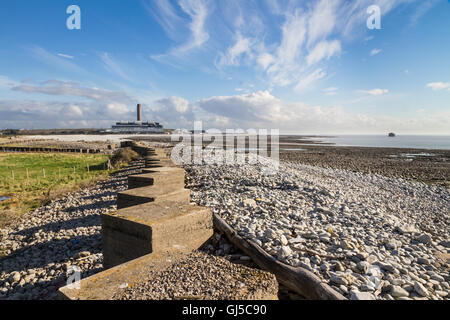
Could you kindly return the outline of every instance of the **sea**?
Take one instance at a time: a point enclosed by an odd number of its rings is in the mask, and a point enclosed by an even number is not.
[[[339,146],[349,146],[374,147],[410,148],[415,149],[429,149],[450,150],[450,135],[398,135],[394,137],[389,137],[386,135],[337,135],[335,136],[327,136],[307,137],[306,140],[334,145]]]

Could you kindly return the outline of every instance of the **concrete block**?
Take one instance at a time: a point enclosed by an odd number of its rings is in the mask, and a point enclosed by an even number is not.
[[[171,161],[173,160],[167,159],[160,159],[159,162],[155,163],[146,163],[145,166],[147,168],[166,167],[178,167]]]
[[[183,169],[174,167],[162,167],[161,170],[143,174],[135,175],[128,176],[128,189],[132,189],[137,188],[154,185],[158,186],[167,185],[171,185],[173,188],[175,190],[184,188],[185,172]]]
[[[104,264],[106,269],[153,252],[163,252],[175,249],[192,250],[197,249],[213,235],[212,209],[189,204],[181,204],[168,201],[160,203],[150,203],[120,210],[115,213],[102,214],[102,241]]]
[[[155,279],[160,279],[163,273],[170,272],[174,265],[181,265],[188,259],[184,251],[172,251],[165,253],[153,253],[101,272],[81,280],[80,289],[70,288],[66,286],[59,289],[57,299],[72,300],[114,300],[126,288],[138,287],[143,284],[153,283]],[[264,271],[234,264],[223,258],[214,257],[207,264],[201,254],[198,258],[199,272],[205,274],[214,270],[214,277],[219,281],[229,281],[243,284],[228,293],[227,300],[276,300],[278,293],[278,284],[274,275]],[[203,292],[199,292],[199,296],[210,301],[209,286],[200,284],[199,287],[205,288]],[[180,291],[185,290],[184,283],[177,278],[177,282],[167,284],[173,288],[180,287]],[[177,299],[172,296],[168,296],[164,299]],[[232,277],[229,270],[235,270]],[[207,279],[200,280],[206,283]]]
[[[188,204],[190,201],[190,190],[182,188],[176,189],[174,190],[172,185],[155,185],[146,187],[136,188],[117,193],[117,208],[121,209],[150,202],[168,201],[169,200],[173,202],[180,203]]]

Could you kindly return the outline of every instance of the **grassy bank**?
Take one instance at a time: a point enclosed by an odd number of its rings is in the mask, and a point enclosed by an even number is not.
[[[0,198],[5,196],[11,199],[4,201],[0,201],[0,228],[13,222],[23,213],[40,206],[46,202],[78,188],[87,186],[99,180],[107,178],[109,174],[106,164],[109,156],[103,155],[79,154],[36,154],[18,153],[16,154],[0,154]]]

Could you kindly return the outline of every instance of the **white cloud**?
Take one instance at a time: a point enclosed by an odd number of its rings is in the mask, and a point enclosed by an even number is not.
[[[61,57],[69,59],[73,59],[75,57],[73,56],[61,53],[56,54]]]
[[[46,64],[50,67],[55,67],[77,73],[87,73],[87,71],[80,67],[78,65],[71,61],[58,55],[53,54],[49,52],[44,48],[37,46],[33,46],[29,50],[34,58],[39,61]]]
[[[180,0],[178,4],[184,15],[189,16],[189,21],[177,14],[175,8],[166,0],[159,0],[154,4],[158,13],[155,13],[149,4],[144,3],[147,9],[157,20],[164,29],[168,35],[182,43],[170,49],[168,53],[156,55],[150,55],[153,59],[171,64],[170,59],[184,59],[186,53],[192,50],[200,48],[211,38],[206,28],[206,21],[210,12],[208,8],[209,0]],[[189,32],[189,36],[183,37],[181,30],[185,30],[187,25]]]
[[[430,88],[435,91],[443,90],[447,90],[446,89],[450,91],[450,82],[431,82],[433,83],[428,83],[426,86]]]
[[[179,28],[183,23],[183,19],[178,16],[175,9],[172,5],[169,0],[152,0],[148,1],[142,1],[143,5],[150,14],[162,27],[167,34],[173,39],[179,39]],[[151,7],[155,6],[156,11]]]
[[[189,101],[183,98],[172,96],[172,97],[161,99],[156,102],[172,110],[174,110],[179,113],[185,113],[190,109],[190,105]]]
[[[226,67],[245,65],[257,69],[268,87],[284,86],[301,87],[309,81],[311,86],[315,83],[307,78],[320,67],[327,74],[327,63],[344,51],[347,44],[359,38],[368,39],[366,24],[367,17],[367,8],[371,5],[379,5],[384,18],[394,9],[403,4],[417,4],[419,0],[358,0],[354,1],[342,0],[293,1],[267,1],[262,5],[257,1],[246,1],[230,0],[226,2],[216,2],[204,0],[181,0],[178,6],[167,0],[157,0],[152,6],[152,13],[164,29],[179,44],[171,48],[168,54],[150,56],[155,59],[183,69],[182,62],[190,61],[187,66],[193,65],[193,54],[190,50],[196,48],[202,49],[195,52],[204,67],[206,57],[211,52],[214,56],[211,61],[222,75],[226,73]],[[379,54],[381,49],[373,49],[371,55]],[[191,53],[188,57],[187,50]],[[261,7],[269,10],[264,11]]]
[[[191,32],[191,37],[189,41],[177,49],[181,51],[185,51],[202,46],[205,42],[209,40],[209,35],[205,28],[205,23],[208,13],[207,2],[203,0],[180,0],[179,5],[187,15],[188,14],[191,19],[191,23],[189,25]]]
[[[38,93],[56,96],[71,96],[87,98],[91,100],[106,102],[113,102],[127,104],[134,104],[135,101],[126,94],[122,92],[105,90],[94,88],[83,87],[76,83],[53,80],[44,82],[40,85],[26,85],[22,84],[12,87],[10,90],[27,93]]]
[[[325,58],[329,59],[333,56],[341,52],[341,45],[339,41],[338,40],[335,40],[331,41],[323,41],[319,42],[309,54],[307,57],[307,64],[310,65],[314,64],[320,61]]]
[[[437,4],[440,0],[429,0],[427,1],[422,1],[422,2],[416,9],[413,15],[411,16],[410,21],[410,25],[413,26],[417,24],[421,17],[425,15],[428,11],[432,9],[433,6]]]
[[[306,89],[316,81],[325,77],[327,75],[326,74],[323,70],[319,68],[314,71],[308,75],[307,75],[301,79],[295,87],[296,90],[301,91]]]
[[[166,128],[183,128],[192,129],[193,120],[202,120],[205,129],[212,128],[240,128],[245,130],[251,128],[280,129],[281,132],[294,132],[306,134],[372,133],[383,133],[388,132],[449,134],[450,111],[434,113],[419,111],[410,116],[402,115],[397,117],[368,115],[359,113],[347,112],[343,107],[311,105],[301,102],[284,102],[267,91],[258,91],[253,93],[228,96],[215,96],[192,102],[180,97],[168,97],[144,104],[145,118],[158,121],[164,124]],[[0,100],[0,128],[24,128],[92,127],[107,128],[117,120],[130,120],[135,118],[135,108],[126,103],[97,101],[73,103],[61,101]],[[330,87],[323,91],[335,92],[338,88]]]
[[[0,75],[0,88],[11,88],[19,84],[18,82],[11,79],[9,77]]]
[[[358,90],[358,92],[374,96],[380,96],[388,93],[390,91],[386,89],[381,89],[377,88],[379,89],[365,90]]]
[[[275,62],[275,58],[271,54],[264,52],[258,57],[257,61],[259,65],[263,67],[264,71],[265,70],[267,69],[269,65],[273,64]]]
[[[251,40],[248,38],[244,38],[239,32],[235,43],[232,47],[228,48],[226,55],[221,55],[219,65],[226,65],[233,66],[231,65],[238,66],[239,64],[239,59],[243,54],[251,55]]]
[[[195,119],[195,108],[189,101],[185,99],[180,97],[173,96],[171,97],[163,98],[156,101],[151,105],[156,105],[156,108],[152,108],[152,117],[169,128],[179,129],[183,128],[188,129],[193,127],[193,122]]]
[[[336,22],[337,6],[339,5],[339,1],[333,0],[320,0],[312,11],[311,16],[308,23],[309,35],[308,43],[311,44],[320,39],[325,38],[334,30]]]
[[[109,72],[118,76],[128,81],[132,81],[131,77],[126,73],[116,60],[111,57],[109,53],[104,52],[99,55],[101,60],[102,60],[104,68]]]
[[[372,56],[376,55],[382,51],[382,49],[373,49],[372,51],[371,49],[370,55]]]
[[[399,117],[381,116],[375,116],[363,114],[357,114],[346,112],[344,108],[337,106],[326,107],[322,106],[313,106],[300,102],[285,103],[267,91],[259,91],[254,93],[229,96],[217,96],[199,100],[195,104],[207,114],[200,119],[204,120],[204,128],[215,127],[222,129],[229,128],[240,128],[244,129],[253,128],[278,128],[282,132],[290,132],[318,134],[323,133],[383,133],[393,131],[407,133],[449,133],[448,125],[450,118],[450,112],[443,112],[434,114],[426,113],[419,113],[409,118],[403,115]],[[330,91],[335,91],[333,87]]]
[[[330,87],[326,88],[322,90],[325,94],[329,96],[337,94],[338,88],[336,87]]]

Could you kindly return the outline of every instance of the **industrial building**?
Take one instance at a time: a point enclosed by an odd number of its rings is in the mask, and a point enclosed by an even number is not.
[[[117,133],[164,133],[164,127],[157,122],[142,121],[142,109],[141,104],[137,104],[137,121],[124,121],[118,122],[112,126],[112,132]]]

